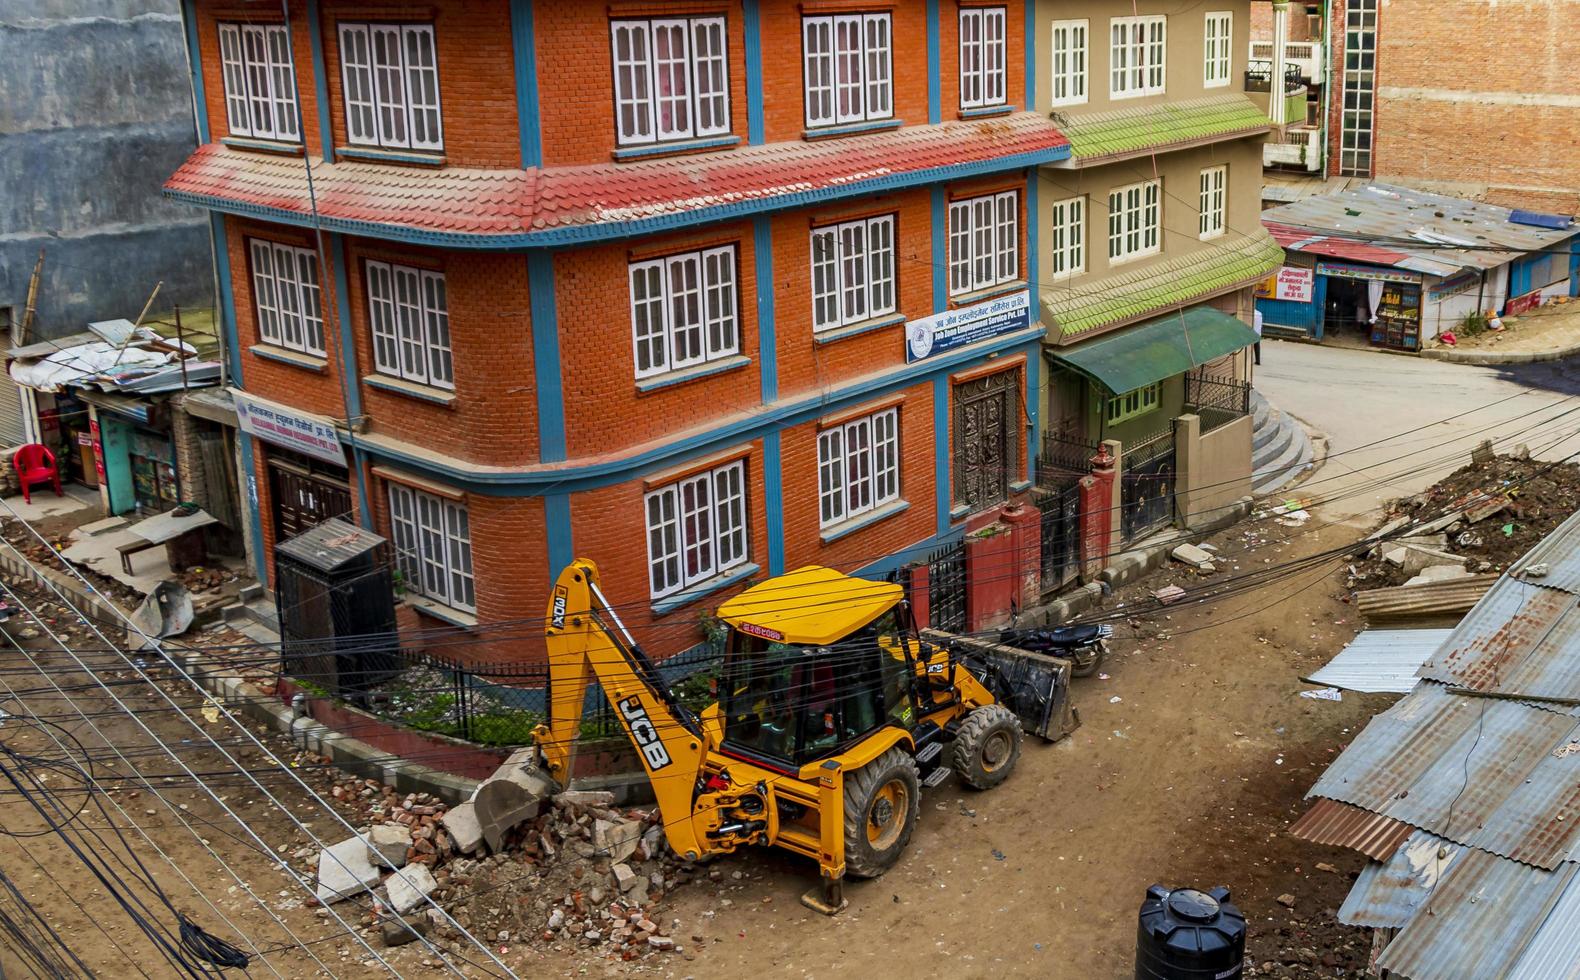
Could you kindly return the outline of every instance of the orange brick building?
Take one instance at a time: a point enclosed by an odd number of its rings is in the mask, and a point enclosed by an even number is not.
[[[191,0],[186,9],[202,145],[166,185],[167,196],[209,209],[221,251],[221,282],[262,578],[275,542],[329,516],[348,514],[393,542],[411,626],[479,630],[494,642],[464,646],[473,657],[533,657],[549,581],[578,554],[599,561],[609,597],[641,641],[662,655],[696,644],[701,613],[747,583],[810,562],[883,575],[1028,489],[1039,428],[1036,194],[1035,167],[1068,157],[1068,140],[1037,112],[1024,4],[952,0],[859,3],[852,0],[675,0],[586,4],[557,0],[435,0],[422,4],[292,0],[288,14],[233,0]]]

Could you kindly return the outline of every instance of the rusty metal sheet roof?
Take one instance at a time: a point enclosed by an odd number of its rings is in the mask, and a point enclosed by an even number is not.
[[[1386,860],[1369,862],[1359,875],[1338,913],[1338,920],[1348,925],[1376,928],[1401,928],[1409,922],[1465,848],[1426,832],[1417,830]]]
[[[1580,877],[1571,878],[1541,924],[1536,933],[1508,974],[1505,980],[1580,980]]]
[[[1356,596],[1356,608],[1373,624],[1427,619],[1448,618],[1451,624],[1473,608],[1500,577],[1496,575],[1478,575],[1463,578],[1410,586],[1391,587],[1359,592]]]
[[[1437,683],[1426,683],[1372,721],[1317,782],[1308,795],[1338,800],[1438,834],[1456,842],[1549,869],[1569,857],[1580,835],[1580,752],[1564,748],[1580,735],[1576,718],[1516,702],[1456,695]]]
[[[1454,686],[1535,698],[1580,699],[1580,620],[1580,598],[1566,591],[1507,578],[1503,579],[1477,604],[1422,668],[1420,676]]]
[[[1542,923],[1573,880],[1580,866],[1568,862],[1558,872],[1547,872],[1470,849],[1456,860],[1425,902],[1429,914],[1416,914],[1379,956],[1377,967],[1414,980],[1504,978],[1532,943]],[[1574,956],[1580,938],[1570,934],[1569,955]]]
[[[1408,693],[1418,682],[1417,671],[1451,633],[1449,629],[1368,629],[1361,632],[1330,662],[1307,677],[1308,682],[1365,693]]]
[[[1389,859],[1404,841],[1414,832],[1415,828],[1394,819],[1339,801],[1320,798],[1313,801],[1311,808],[1288,829],[1293,836],[1310,842],[1353,849],[1380,861]]]
[[[1526,577],[1525,581],[1573,593],[1580,594],[1580,512],[1579,510],[1543,539],[1529,552],[1510,567],[1510,576],[1521,578],[1532,566],[1547,565],[1547,572],[1539,577]]]

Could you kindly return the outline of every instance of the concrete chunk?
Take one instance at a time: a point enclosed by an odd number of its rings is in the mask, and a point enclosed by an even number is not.
[[[403,915],[415,908],[437,887],[436,880],[425,864],[413,864],[391,875],[386,881],[386,889],[391,906],[396,913]]]
[[[608,807],[614,805],[614,793],[607,791],[577,790],[569,790],[559,794],[555,799],[560,802],[570,804],[593,807]]]
[[[431,922],[425,917],[416,917],[409,919],[396,917],[385,919],[381,925],[381,931],[384,944],[389,947],[397,947],[416,941],[420,938],[427,936],[431,928]]]
[[[623,862],[634,854],[642,835],[642,828],[639,822],[628,820],[614,822],[600,819],[594,822],[594,843],[600,853],[608,856],[611,861]]]
[[[1471,573],[1460,565],[1445,565],[1432,566],[1425,568],[1417,575],[1404,583],[1405,587],[1472,577]]]
[[[614,876],[616,885],[622,893],[635,888],[639,882],[645,882],[625,863],[615,863],[611,869]]]
[[[322,904],[328,905],[356,895],[377,884],[381,872],[370,862],[366,838],[357,836],[323,849],[320,853],[318,865],[316,897]]]
[[[401,868],[406,864],[408,850],[412,844],[411,830],[403,824],[380,824],[371,828],[367,837],[369,859],[373,864],[388,868]]]
[[[482,829],[476,815],[474,804],[469,802],[456,805],[448,810],[442,820],[442,824],[460,853],[469,854],[477,850],[483,839]]]
[[[1210,553],[1195,545],[1189,544],[1182,544],[1171,551],[1171,557],[1195,568],[1201,568],[1213,565],[1213,557]]]

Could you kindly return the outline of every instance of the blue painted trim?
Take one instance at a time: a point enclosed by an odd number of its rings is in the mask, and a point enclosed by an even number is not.
[[[931,194],[933,298],[933,313],[940,313],[947,309],[948,300],[947,283],[948,270],[947,264],[948,217],[945,190],[944,186],[933,186]]]
[[[304,145],[299,143],[254,139],[228,136],[220,138],[218,142],[223,145],[231,148],[264,152],[284,156],[301,157],[304,153]]]
[[[847,521],[821,533],[820,538],[824,545],[830,544],[844,537],[910,509],[910,503],[905,500],[898,500],[852,520]]]
[[[575,558],[570,499],[568,493],[556,493],[544,497],[545,527],[550,579],[556,578],[561,571],[573,562]]]
[[[363,415],[358,380],[359,375],[355,349],[354,326],[351,315],[349,296],[349,279],[344,241],[341,235],[329,236],[330,256],[333,268],[336,296],[336,309],[339,327],[340,368],[342,373],[348,419],[357,420]]]
[[[190,84],[192,90],[194,119],[198,144],[208,143],[211,138],[203,74],[203,64],[197,30],[195,0],[182,0],[182,21],[188,49]]]
[[[542,157],[539,92],[536,75],[535,20],[534,0],[511,0],[510,11],[521,164],[524,169],[542,167]]]
[[[1027,432],[1026,457],[1026,479],[1029,483],[1036,481],[1036,464],[1041,444],[1042,422],[1040,413],[1042,397],[1042,377],[1046,367],[1041,351],[1042,345],[1040,341],[1026,348],[1025,389],[1024,396],[1029,425]]]
[[[757,317],[761,397],[765,405],[778,399],[777,370],[777,338],[771,221],[766,215],[754,217],[753,232],[754,263],[757,298]],[[755,7],[755,0],[749,0],[750,5]]]
[[[926,0],[927,60],[927,79],[928,119],[931,124],[938,124],[941,120],[941,33],[940,4],[939,0]]]
[[[893,118],[892,119],[880,120],[802,130],[802,140],[814,141],[820,139],[899,129],[904,125],[903,119]]]
[[[413,152],[344,145],[335,148],[335,152],[341,157],[352,160],[376,163],[407,163],[435,167],[443,167],[447,160],[442,153]]]
[[[1036,36],[1040,25],[1036,15],[1036,0],[1025,0],[1023,30],[1025,53],[1024,77],[1025,81],[1025,104],[1032,112],[1037,110],[1036,91]]]
[[[752,145],[762,145],[765,141],[765,124],[764,107],[760,0],[743,0],[746,85],[748,122],[748,142]]]
[[[1571,250],[1570,273],[1570,297],[1580,296],[1580,238],[1573,238],[1570,243]]]
[[[902,313],[871,320],[865,321],[813,334],[814,345],[826,345],[874,331],[903,324],[906,319]]]
[[[760,566],[754,563],[748,563],[726,573],[686,590],[653,602],[651,607],[654,615],[664,615],[707,596],[740,583],[761,571]]]
[[[1033,485],[1033,481],[1029,479],[1028,480],[1016,481],[1009,485],[1009,490],[1013,493],[1020,493],[1029,490]]]
[[[454,392],[400,379],[386,377],[378,374],[370,374],[361,378],[361,383],[380,390],[446,407],[452,407],[457,397]]]
[[[224,349],[229,364],[230,380],[235,387],[243,387],[242,357],[238,337],[227,235],[224,215],[213,211],[210,215],[210,223],[221,310],[221,327]]]
[[[554,273],[552,256],[545,252],[535,251],[528,254],[527,263],[539,439],[539,457],[542,462],[560,462],[566,459],[565,412],[562,383]]]
[[[638,380],[636,384],[637,390],[645,393],[691,382],[703,378],[747,367],[751,363],[749,358],[744,355],[735,355],[718,361]]]
[[[965,109],[959,110],[959,117],[963,119],[984,118],[1011,114],[1018,111],[1015,105],[1007,105]]]
[[[257,491],[257,471],[252,437],[246,433],[238,430],[236,436],[242,459],[241,464],[244,477],[242,491],[246,497],[252,513],[251,530],[251,548],[254,576],[261,582],[267,583],[269,562],[265,549],[260,503]]]
[[[560,466],[513,470],[460,467],[372,442],[360,443],[372,457],[431,474],[460,489],[499,496],[541,496],[550,489],[564,494],[616,484],[673,465],[677,461],[722,451],[771,431],[818,418],[925,382],[931,376],[940,387],[935,412],[940,413],[940,432],[947,432],[948,374],[962,366],[979,364],[990,356],[1041,341],[1042,328],[1038,326],[958,351],[894,369],[836,391],[815,390],[768,406],[719,427],[622,458]],[[947,469],[947,439],[937,447],[940,463]]]
[[[367,456],[360,446],[354,446],[353,451],[353,461],[355,465],[355,480],[357,488],[359,511],[359,525],[365,529],[373,530],[373,517],[368,494],[367,463]]]
[[[950,509],[952,497],[950,481],[949,432],[949,411],[950,389],[947,374],[941,372],[934,377],[933,406],[933,441],[935,449],[935,481],[936,529],[939,536],[948,533],[951,523]]]
[[[613,156],[616,160],[636,159],[740,145],[740,137],[733,135],[722,136],[678,142],[656,144],[648,146],[620,149],[614,151]]]
[[[257,344],[247,348],[250,353],[260,358],[284,364],[306,371],[322,374],[327,372],[328,360],[314,355],[303,354],[265,344]]]
[[[1026,351],[1025,388],[1025,402],[1030,424],[1027,434],[1027,480],[1036,480],[1036,460],[1041,442],[1041,420],[1042,378],[1046,367],[1041,352],[1041,343],[1030,345]],[[1033,169],[1027,174],[1026,189],[1026,206],[1027,222],[1026,245],[1029,308],[1040,315],[1040,304],[1037,285],[1040,281],[1040,247],[1039,176]]]
[[[501,234],[472,234],[434,231],[398,225],[320,216],[322,228],[366,237],[456,249],[506,250],[557,245],[571,245],[650,235],[662,231],[695,226],[890,191],[1022,169],[1068,159],[1068,145],[1043,150],[882,176],[810,190],[736,201],[711,207],[693,208],[630,221],[575,225],[547,230]],[[231,200],[212,195],[166,189],[162,193],[167,198],[199,207],[301,227],[316,227],[310,213]]]
[[[775,576],[785,573],[785,539],[783,504],[781,445],[780,432],[775,429],[765,433],[763,437],[763,482],[765,521],[768,544],[768,556],[769,574]]]
[[[319,0],[307,0],[306,13],[309,29],[311,59],[316,95],[322,154],[326,162],[333,163],[335,159],[331,109],[329,98],[327,72],[322,33],[322,25]]]
[[[957,521],[966,517],[970,514],[970,506],[963,504],[954,506],[949,513],[951,521]]]
[[[963,528],[957,528],[943,534],[930,536],[889,554],[851,573],[855,576],[872,580],[881,580],[902,566],[924,560],[931,551],[960,539],[963,534]]]

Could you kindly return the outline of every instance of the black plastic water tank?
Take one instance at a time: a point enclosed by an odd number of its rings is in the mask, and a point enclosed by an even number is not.
[[[1135,964],[1135,980],[1237,980],[1243,973],[1246,926],[1244,915],[1229,902],[1230,891],[1222,886],[1206,892],[1189,888],[1169,890],[1161,885],[1152,885],[1140,909]]]

